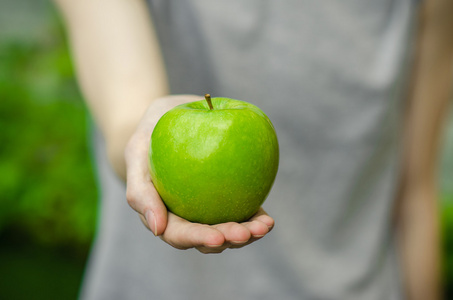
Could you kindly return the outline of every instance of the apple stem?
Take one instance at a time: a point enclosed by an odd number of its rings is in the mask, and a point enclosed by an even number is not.
[[[211,95],[209,94],[205,94],[205,98],[207,102],[210,109],[211,110],[213,110],[214,109],[212,103],[211,99]]]

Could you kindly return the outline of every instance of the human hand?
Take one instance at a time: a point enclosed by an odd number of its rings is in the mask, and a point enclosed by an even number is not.
[[[261,208],[249,221],[242,223],[233,222],[211,225],[193,223],[168,212],[158,193],[152,183],[148,168],[148,149],[152,132],[157,122],[164,113],[177,105],[203,99],[203,97],[191,95],[177,95],[156,99],[149,107],[142,118],[135,132],[130,139],[126,148],[125,155],[127,170],[127,200],[129,204],[138,214],[145,226],[167,243],[178,249],[195,248],[203,253],[219,253],[228,248],[239,248],[249,244],[265,236],[273,228],[274,220]]]

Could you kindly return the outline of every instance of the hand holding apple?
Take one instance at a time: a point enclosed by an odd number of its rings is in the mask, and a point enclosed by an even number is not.
[[[162,115],[169,110],[177,105],[202,99],[201,96],[185,95],[163,97],[152,102],[131,138],[126,149],[125,154],[127,169],[127,199],[131,207],[138,212],[143,223],[156,235],[169,244],[179,249],[195,248],[204,253],[213,253],[220,252],[227,248],[235,248],[244,246],[267,234],[272,228],[275,221],[261,209],[251,218],[247,222],[241,223],[228,222],[211,226],[189,222],[167,211],[165,206],[152,183],[148,168],[148,149],[150,141],[150,133]]]

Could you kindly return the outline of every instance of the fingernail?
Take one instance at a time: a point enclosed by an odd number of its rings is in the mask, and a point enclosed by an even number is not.
[[[246,243],[248,241],[231,241],[232,244],[236,244],[237,245]]]
[[[219,245],[211,244],[207,244],[204,246],[212,248],[217,248],[221,246],[223,246],[223,244],[217,244]]]
[[[145,217],[147,221],[148,225],[155,236],[157,235],[157,224],[155,216],[152,210],[148,210],[145,215]]]

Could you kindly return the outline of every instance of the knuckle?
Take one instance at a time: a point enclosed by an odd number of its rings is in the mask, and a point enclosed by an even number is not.
[[[128,204],[133,208],[135,208],[137,204],[138,200],[137,193],[133,190],[129,188],[127,188],[126,193],[126,199]]]

